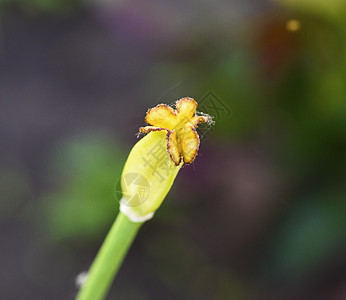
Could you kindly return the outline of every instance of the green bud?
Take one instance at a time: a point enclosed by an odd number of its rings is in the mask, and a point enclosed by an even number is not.
[[[177,167],[172,160],[167,150],[167,132],[163,130],[161,131],[152,131],[135,144],[131,151],[125,164],[121,178],[121,185],[123,196],[120,202],[120,209],[132,222],[143,222],[151,218],[159,207],[169,191],[183,163],[182,161]]]

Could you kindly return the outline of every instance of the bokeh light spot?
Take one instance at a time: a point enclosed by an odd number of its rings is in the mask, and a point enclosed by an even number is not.
[[[300,21],[299,21],[295,19],[293,19],[289,20],[286,24],[286,28],[288,31],[295,32],[299,30],[300,30],[301,26],[301,25]]]

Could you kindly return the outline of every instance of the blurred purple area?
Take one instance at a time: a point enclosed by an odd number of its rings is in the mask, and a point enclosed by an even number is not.
[[[181,97],[190,96],[200,102],[200,110],[215,116],[215,126],[200,126],[201,146],[196,162],[183,168],[167,198],[153,220],[143,226],[111,289],[108,299],[323,299],[340,300],[346,298],[346,204],[346,84],[346,23],[344,19],[345,6],[339,0],[317,1],[312,7],[309,1],[235,1],[128,1],[34,1],[0,1],[0,187],[2,198],[0,204],[1,259],[0,272],[0,299],[73,299],[77,292],[75,280],[79,273],[88,269],[118,211],[118,205],[114,191],[127,155],[137,139],[138,127],[143,126],[146,109],[162,102],[170,104]]]

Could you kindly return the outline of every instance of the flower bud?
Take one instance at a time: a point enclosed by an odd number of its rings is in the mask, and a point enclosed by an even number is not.
[[[131,221],[136,222],[143,222],[151,218],[162,202],[172,186],[173,182],[183,163],[183,161],[177,166],[171,159],[167,149],[166,131],[154,131],[149,133],[134,145],[125,164],[121,178],[121,185],[123,196],[120,202],[120,208],[121,212],[128,216]]]
[[[199,148],[200,140],[196,129],[199,123],[204,123],[213,124],[212,118],[207,114],[197,115],[196,110],[198,103],[192,98],[186,97],[176,101],[175,105],[175,109],[165,104],[160,104],[155,107],[148,110],[145,119],[149,126],[141,127],[140,132],[148,134],[135,145],[130,153],[124,168],[121,179],[121,186],[123,194],[123,198],[120,202],[120,210],[125,214],[134,222],[143,222],[151,218],[162,202],[170,189],[177,174],[184,163],[188,164],[192,163],[197,155]]]

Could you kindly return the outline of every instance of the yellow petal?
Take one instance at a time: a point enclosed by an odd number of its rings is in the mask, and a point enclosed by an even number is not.
[[[169,106],[165,104],[160,104],[155,107],[148,110],[146,116],[145,121],[149,124],[157,127],[161,127],[165,128],[170,129],[172,130],[175,126],[176,122],[176,112]]]
[[[186,97],[176,101],[176,105],[178,120],[178,122],[176,126],[177,128],[181,128],[193,118],[196,112],[196,109],[198,105],[196,101],[192,98]]]
[[[193,117],[189,123],[191,125],[195,128],[196,128],[198,124],[203,123],[207,123],[212,122],[212,118],[208,115],[204,116],[197,116]]]
[[[179,137],[180,147],[183,157],[184,163],[188,164],[192,162],[195,158],[198,152],[200,142],[199,137],[197,133],[195,128],[194,127],[190,125],[185,125],[179,132]]]
[[[147,216],[151,216],[161,204],[166,195],[170,189],[176,176],[182,165],[176,166],[171,159],[167,150],[166,131],[155,131],[148,134],[136,143],[132,149],[125,164],[121,178],[121,183],[123,194],[120,207],[121,211],[125,214],[132,220],[136,222],[145,220]]]
[[[160,131],[164,130],[168,132],[169,132],[171,131],[165,128],[153,126],[146,126],[144,127],[140,127],[139,130],[141,133],[148,133],[152,131]]]
[[[171,158],[176,165],[180,165],[179,164],[181,160],[181,153],[180,153],[178,144],[176,131],[172,131],[168,136],[167,143],[167,149],[169,153]]]

